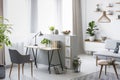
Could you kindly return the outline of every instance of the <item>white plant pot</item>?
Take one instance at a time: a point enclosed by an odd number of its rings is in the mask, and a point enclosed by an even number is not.
[[[92,41],[96,40],[95,39],[95,36],[89,36],[89,40]]]

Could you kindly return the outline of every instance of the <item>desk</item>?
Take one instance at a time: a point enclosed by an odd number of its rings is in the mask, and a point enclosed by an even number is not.
[[[97,66],[98,56],[110,57],[111,58],[116,58],[120,59],[120,54],[117,54],[110,51],[99,51],[93,54],[94,55],[96,56],[96,64]]]
[[[60,48],[55,48],[47,47],[33,46],[24,46],[27,48],[26,51],[26,55],[28,51],[28,49],[33,49],[32,50],[35,62],[36,68],[38,67],[37,64],[37,51],[38,49],[42,50],[47,51],[48,55],[48,68],[50,74],[51,72],[50,66],[51,67],[55,66],[60,65],[63,71],[63,67],[60,55],[60,51],[59,53]],[[52,60],[53,54],[55,50],[57,51],[59,59],[59,63],[61,64],[51,64]],[[36,51],[34,53],[34,48]],[[51,57],[50,55],[51,52]]]

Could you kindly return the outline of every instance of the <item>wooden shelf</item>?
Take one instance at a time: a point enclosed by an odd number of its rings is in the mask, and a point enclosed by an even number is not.
[[[114,6],[108,6],[106,7],[112,8]]]
[[[116,2],[116,4],[120,4],[120,2]]]
[[[115,11],[118,12],[120,12],[120,10]]]
[[[117,18],[117,20],[120,20],[120,19]]]
[[[96,12],[104,12],[102,11],[93,11]]]
[[[96,39],[93,41],[88,40],[90,39],[85,39],[86,42],[100,42],[101,43],[103,41]]]

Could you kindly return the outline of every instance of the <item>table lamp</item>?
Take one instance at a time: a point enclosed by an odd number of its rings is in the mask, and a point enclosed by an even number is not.
[[[36,39],[38,35],[40,36],[44,35],[40,32],[42,31],[38,32],[39,33],[35,34],[33,38],[35,39],[35,43],[34,46],[38,46],[36,42]]]

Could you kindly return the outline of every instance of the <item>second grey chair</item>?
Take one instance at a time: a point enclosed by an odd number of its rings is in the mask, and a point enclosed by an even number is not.
[[[31,76],[33,76],[33,65],[32,64],[33,60],[30,59],[30,55],[21,55],[18,51],[13,49],[9,49],[10,57],[12,64],[10,70],[9,77],[10,77],[12,70],[13,64],[15,64],[13,63],[18,64],[18,80],[20,80],[20,64],[22,64],[22,72],[24,75],[24,63],[31,63]]]

